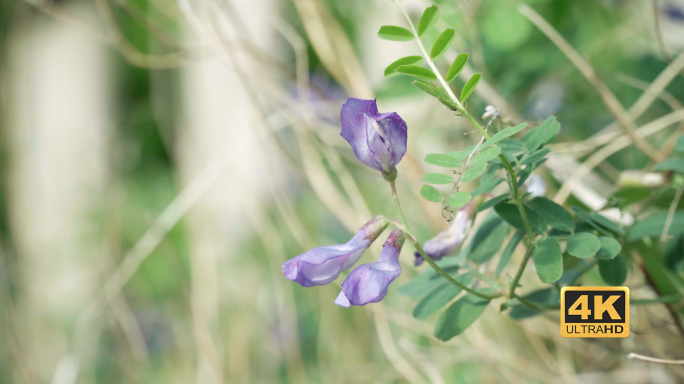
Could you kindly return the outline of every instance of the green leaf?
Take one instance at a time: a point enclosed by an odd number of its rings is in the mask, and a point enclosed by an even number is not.
[[[433,5],[425,9],[425,10],[419,21],[417,30],[418,36],[423,36],[426,30],[435,25],[439,19],[439,10],[437,6]]]
[[[684,154],[684,136],[680,136],[677,140],[674,150],[676,153],[680,154]]]
[[[538,290],[523,296],[524,300],[543,305],[560,305],[560,292],[554,287],[544,289]],[[523,305],[515,305],[508,314],[511,319],[516,320],[521,320],[541,314],[545,312],[530,308]]]
[[[616,200],[619,200],[623,207],[642,201],[646,199],[650,196],[651,191],[647,188],[641,187],[623,187],[623,188],[614,193],[613,196]]]
[[[490,137],[491,138],[482,144],[481,151],[509,137],[514,135],[526,127],[526,123],[522,123],[514,127],[508,127],[498,132],[494,135]]]
[[[478,228],[470,243],[468,253],[468,259],[477,264],[481,264],[487,261],[496,254],[501,247],[510,227],[497,215],[492,212]]]
[[[655,166],[655,171],[671,171],[680,173],[684,173],[684,159],[671,158],[664,161],[660,163]]]
[[[384,71],[384,76],[389,77],[394,76],[400,74],[396,70],[399,66],[408,65],[418,65],[422,63],[424,59],[422,56],[408,56],[399,59],[390,64]]]
[[[668,217],[668,213],[661,213],[649,217],[643,220],[638,222],[631,227],[626,240],[631,241],[646,237],[653,237],[660,236],[664,229]],[[684,212],[675,212],[673,216],[667,234],[676,236],[684,233]]]
[[[551,148],[543,148],[538,150],[523,158],[523,159],[520,164],[523,165],[531,164],[536,162],[540,160],[545,157],[545,156],[551,152]]]
[[[508,192],[503,194],[486,201],[481,205],[477,208],[477,212],[480,212],[498,204],[505,200],[509,197],[510,193],[509,194]]]
[[[462,162],[467,159],[470,155],[470,150],[464,150],[462,151],[455,151],[446,153],[446,155],[450,156]]]
[[[437,98],[441,103],[451,109],[456,109],[456,104],[451,100],[449,96],[444,90],[441,86],[437,86],[431,83],[420,80],[415,80],[410,84],[412,84],[423,91],[432,96]]]
[[[526,203],[526,204],[538,214],[553,228],[569,232],[575,231],[575,223],[570,213],[566,209],[549,199],[544,197],[535,197],[535,198]]]
[[[554,138],[560,128],[560,125],[556,125],[555,117],[549,117],[543,122],[541,126],[532,129],[527,132],[520,141],[524,144],[524,148],[527,153],[531,153],[535,151],[543,144]]]
[[[475,164],[466,169],[462,176],[461,180],[464,182],[467,182],[475,179],[482,175],[486,169],[487,165],[486,163],[478,163],[480,164]]]
[[[438,340],[447,341],[456,336],[461,334],[479,318],[491,300],[479,298],[479,297],[469,294],[464,296],[452,304],[442,315],[435,326],[434,335]]]
[[[460,99],[461,103],[465,103],[468,98],[472,93],[479,82],[481,77],[481,73],[475,73],[467,82],[464,86],[461,92],[461,96]]]
[[[511,138],[507,138],[500,141],[498,145],[501,149],[503,154],[509,155],[513,155],[523,151],[523,143],[518,140]]]
[[[428,69],[419,66],[413,65],[401,65],[396,69],[396,73],[397,72],[421,79],[432,81],[437,80],[436,76],[433,72]]]
[[[606,235],[610,235],[610,232],[606,229],[599,225],[593,220],[591,215],[587,212],[580,208],[575,206],[570,207],[576,215],[584,221],[589,224],[597,230],[602,233]]]
[[[489,191],[494,188],[504,180],[503,178],[498,178],[496,179],[490,180],[480,184],[481,185],[471,192],[473,198],[474,197],[478,196],[481,194]]]
[[[396,26],[382,26],[378,32],[378,36],[383,39],[393,41],[412,41],[415,37],[412,32],[404,28]]]
[[[453,178],[450,176],[442,174],[430,173],[424,175],[422,181],[429,184],[449,184],[454,182]]]
[[[504,250],[496,269],[495,276],[497,279],[505,267],[508,263],[517,246],[525,235],[525,231],[517,231],[513,236],[508,244]]]
[[[601,241],[591,233],[583,232],[582,233],[578,233],[569,238],[567,242],[567,250],[570,255],[580,258],[587,258],[596,254],[601,247]]]
[[[548,237],[539,241],[536,248],[533,253],[534,264],[538,275],[541,281],[545,283],[552,283],[558,280],[563,275],[563,266],[561,248],[559,242],[554,238]]]
[[[471,194],[467,192],[455,192],[449,199],[449,203],[452,207],[456,208],[460,208],[464,206],[469,202],[471,198]]]
[[[446,305],[461,292],[461,289],[450,283],[451,282],[444,281],[444,283],[437,287],[424,298],[415,308],[413,312],[413,317],[420,320],[424,320],[441,309]],[[469,273],[454,278],[459,282],[467,286],[472,281],[473,275]]]
[[[627,267],[624,258],[620,253],[615,258],[606,260],[599,260],[598,262],[599,272],[603,281],[612,286],[619,286],[623,284],[627,276]]]
[[[422,196],[426,199],[433,202],[441,202],[442,200],[442,196],[441,194],[438,190],[431,186],[427,185],[423,185],[420,191],[421,196]]]
[[[471,164],[485,163],[494,158],[498,156],[501,152],[501,147],[495,146],[486,149],[482,151],[475,156],[471,160]]]
[[[445,283],[448,284],[442,276],[437,273],[434,269],[430,268],[425,270],[405,284],[401,286],[396,291],[401,295],[410,297],[413,300],[419,300],[440,285]],[[460,267],[457,263],[461,261],[453,258],[445,258],[436,262],[444,271],[453,277],[457,278]]]
[[[449,46],[453,41],[455,37],[455,29],[446,29],[438,38],[435,42],[431,50],[430,55],[431,59],[435,60],[442,56],[445,53]]]
[[[589,214],[593,221],[599,225],[611,231],[621,235],[625,234],[624,230],[623,230],[618,226],[614,223],[605,217],[595,212],[589,213]]]
[[[427,154],[424,160],[426,163],[437,166],[449,168],[454,168],[463,166],[462,162],[455,158],[447,154],[442,154],[430,153],[432,154]]]
[[[463,53],[458,55],[451,65],[448,71],[445,79],[447,83],[453,81],[460,73],[466,65],[468,60],[469,54],[467,53]]]
[[[514,227],[520,230],[526,230],[521,216],[517,206],[509,203],[499,203],[494,207],[497,213],[505,220]],[[523,206],[531,228],[534,233],[542,233],[546,232],[547,224],[545,220],[533,210],[527,206]]]
[[[601,248],[595,256],[596,259],[611,259],[618,255],[622,249],[619,242],[613,238],[609,237],[599,237],[601,244]]]

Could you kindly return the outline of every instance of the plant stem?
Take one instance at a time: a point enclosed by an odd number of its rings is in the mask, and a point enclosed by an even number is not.
[[[526,253],[522,262],[514,278],[511,282],[509,290],[509,298],[513,298],[515,295],[515,291],[521,278],[525,268],[532,254],[534,248],[531,243],[527,249]]]
[[[483,127],[466,109],[464,105],[459,101],[435,65],[432,59],[426,50],[411,20],[400,1],[394,0],[404,15],[408,23],[420,50],[427,63],[432,70],[441,85],[455,104],[458,112],[464,117],[488,140],[490,137]],[[523,205],[519,195],[519,188],[515,171],[503,154],[499,156],[511,180],[513,200],[519,211],[524,225],[527,236],[530,242],[527,253],[531,255],[531,251],[536,245],[534,234],[531,228]],[[528,254],[517,272],[518,280],[529,258]],[[511,295],[517,285],[517,280],[516,284],[512,286]]]
[[[391,180],[390,185],[393,199],[399,214],[400,220],[403,226],[409,240],[423,258],[435,271],[452,284],[469,293],[487,300],[502,296],[501,294],[488,295],[471,289],[453,278],[434,262],[434,260],[425,252],[420,244],[410,230],[402,210],[397,194],[395,182]]]

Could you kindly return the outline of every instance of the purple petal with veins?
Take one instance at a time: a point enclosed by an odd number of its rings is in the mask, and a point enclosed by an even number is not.
[[[388,287],[401,273],[401,267],[399,261],[399,254],[405,239],[405,235],[400,229],[395,229],[390,234],[383,247],[383,251],[376,262],[359,266],[350,273],[342,284],[342,290],[335,301],[335,304],[345,307],[365,305],[371,303],[376,303],[382,300],[386,296]]]

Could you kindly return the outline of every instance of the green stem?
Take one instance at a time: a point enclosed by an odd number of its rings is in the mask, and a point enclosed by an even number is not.
[[[534,248],[531,243],[527,249],[526,253],[522,262],[514,278],[511,282],[509,290],[509,298],[515,297],[515,291],[521,278],[525,268],[531,257]]]
[[[457,111],[467,119],[486,139],[491,139],[485,130],[473,116],[469,114],[465,107],[457,98],[435,65],[432,59],[426,50],[413,24],[411,19],[405,10],[400,1],[394,0],[404,15],[408,23],[420,50],[427,63],[432,70],[440,84],[447,93],[456,106]],[[499,156],[511,179],[513,199],[515,204],[518,208],[530,243],[530,246],[528,250],[534,248],[535,244],[534,234],[530,227],[528,219],[519,195],[519,189],[516,177],[516,172],[502,153]],[[521,275],[528,258],[527,257],[517,274]]]
[[[453,278],[434,262],[434,260],[425,252],[420,244],[410,230],[399,201],[396,189],[395,181],[390,181],[392,196],[398,211],[400,218],[402,224],[409,240],[423,258],[435,271],[452,284],[469,293],[487,300],[503,296],[500,294],[488,295],[471,289]]]

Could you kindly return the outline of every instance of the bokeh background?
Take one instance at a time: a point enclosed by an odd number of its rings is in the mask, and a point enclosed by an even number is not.
[[[402,252],[403,273],[382,303],[348,309],[333,305],[342,279],[326,287],[302,288],[281,276],[282,262],[313,247],[344,242],[356,228],[376,214],[394,215],[388,187],[377,172],[362,166],[340,135],[339,109],[347,97],[378,98],[380,111],[397,111],[409,124],[409,151],[399,167],[399,195],[415,232],[422,242],[448,226],[438,205],[419,198],[420,177],[430,167],[421,161],[426,153],[465,149],[480,138],[467,134],[468,124],[401,77],[383,78],[383,68],[401,56],[420,54],[414,43],[385,42],[375,35],[381,25],[406,25],[397,5],[385,0],[0,0],[0,194],[0,383],[551,383],[682,383],[683,369],[625,359],[631,350],[671,358],[684,357],[681,340],[664,306],[639,307],[632,313],[633,335],[625,340],[565,340],[558,333],[558,316],[550,314],[515,323],[493,305],[465,334],[444,344],[432,336],[433,317],[424,322],[411,318],[414,303],[395,289],[427,267],[413,268],[410,244]],[[614,118],[593,80],[589,82],[575,63],[510,0],[437,1],[443,18],[424,39],[429,45],[446,26],[457,29],[455,44],[437,65],[444,70],[459,52],[471,52],[466,74],[485,74],[468,107],[477,116],[491,103],[511,121],[536,123],[555,114],[562,125],[553,157],[541,171],[551,196],[580,162],[607,142],[591,142],[595,135],[615,130]],[[684,1],[678,0],[532,0],[526,2],[566,39],[641,126],[683,107]],[[621,171],[649,165],[644,155],[630,148],[612,154],[578,182],[568,199],[595,210],[604,204]],[[680,119],[668,123],[651,137],[656,147],[670,142]],[[432,1],[403,0],[415,21]],[[638,272],[628,282],[634,295],[649,292]],[[527,288],[538,284],[531,269],[522,280]],[[360,262],[370,262],[378,255],[378,244]],[[669,80],[654,87],[654,80],[667,71]]]

